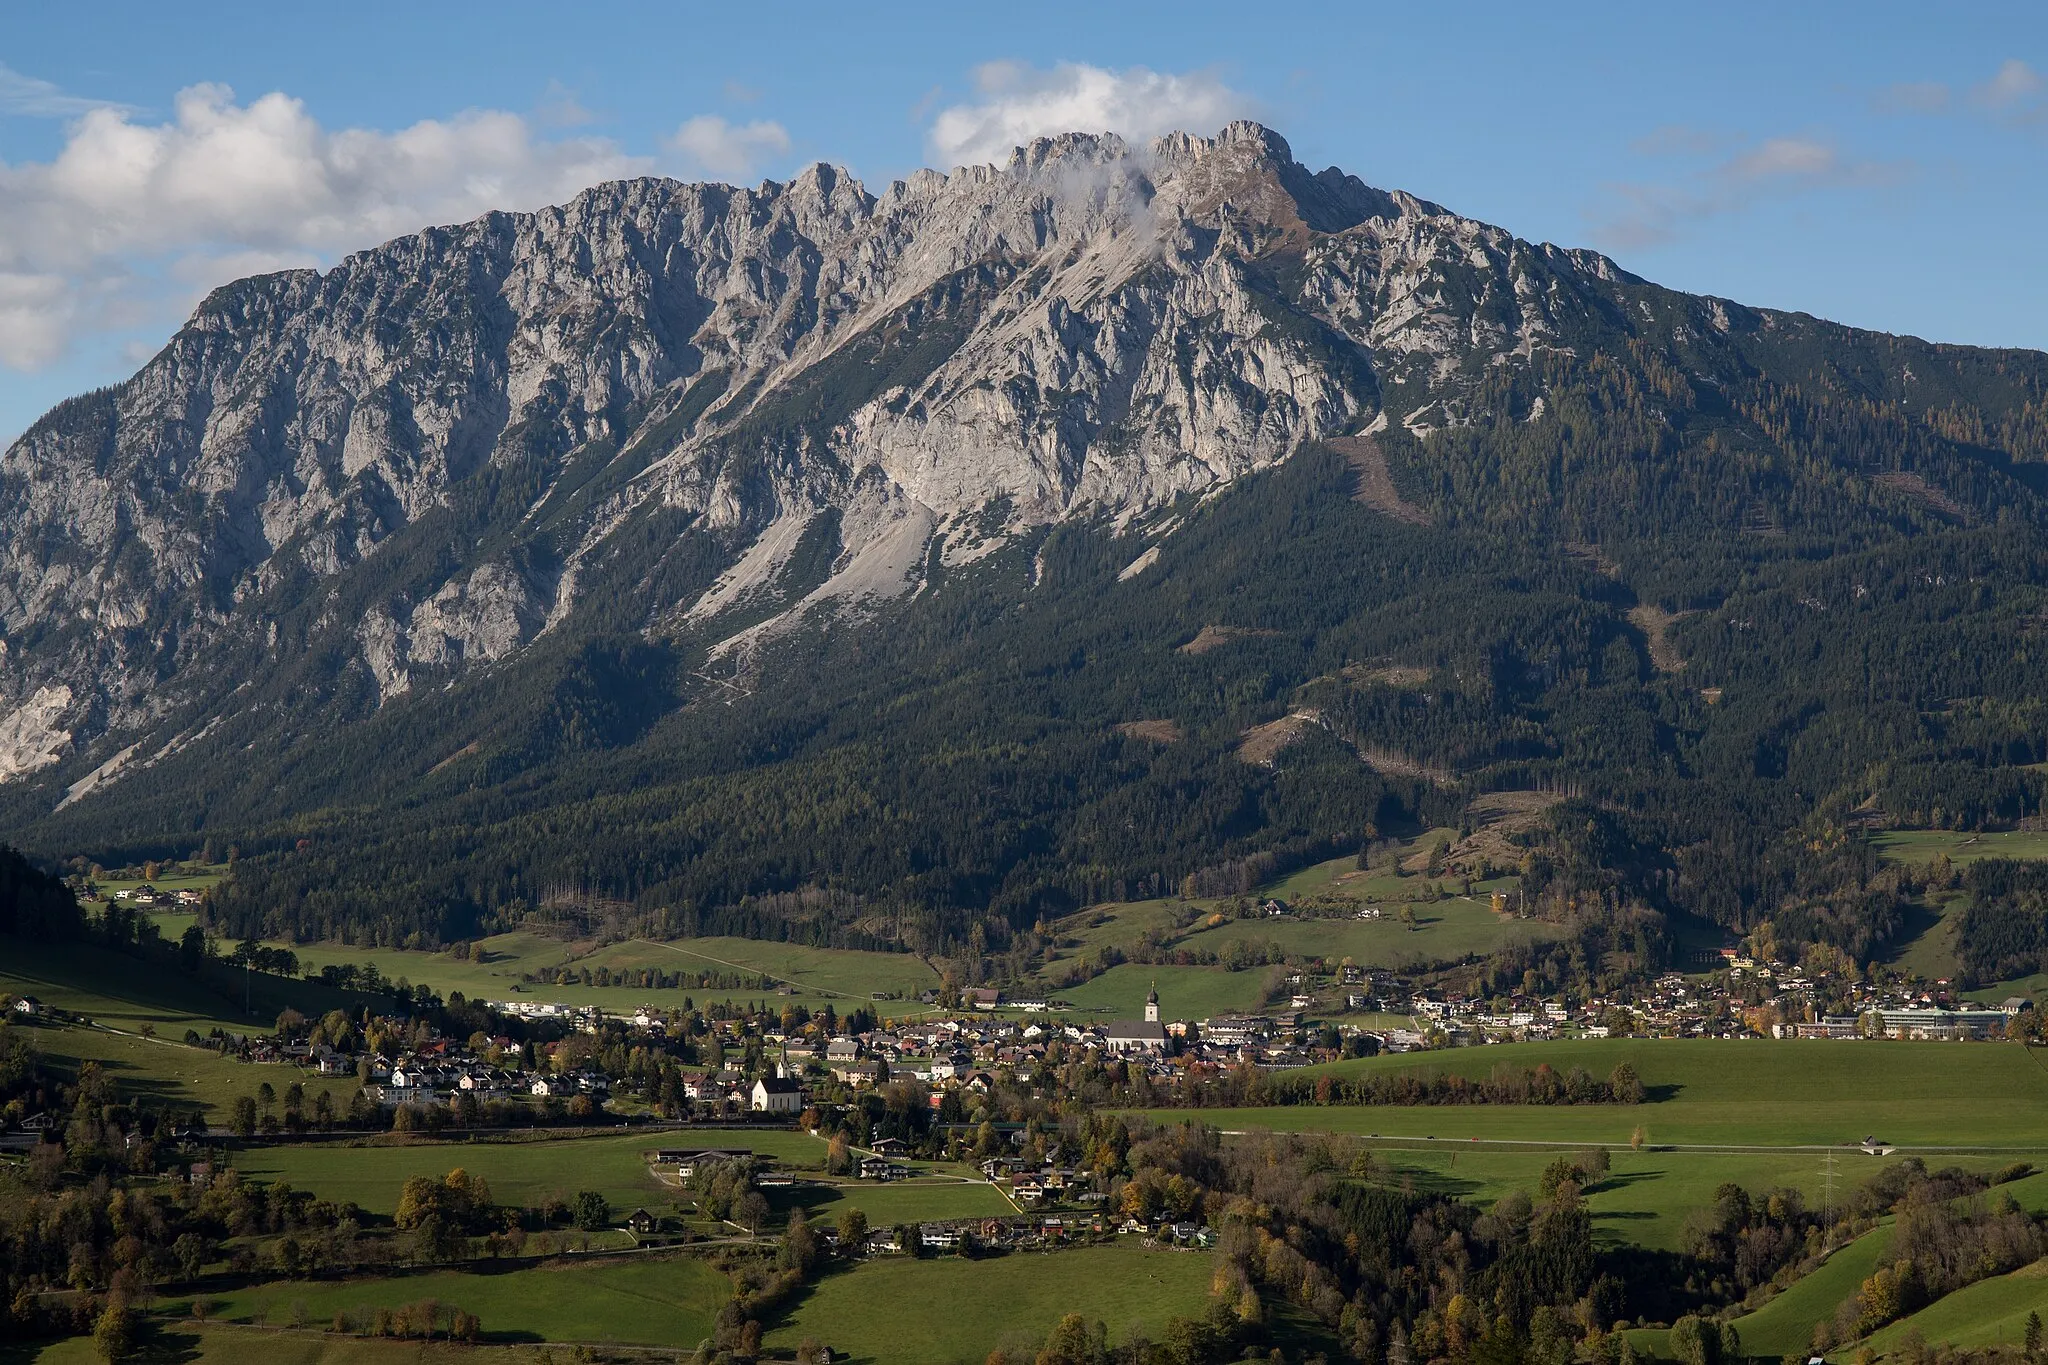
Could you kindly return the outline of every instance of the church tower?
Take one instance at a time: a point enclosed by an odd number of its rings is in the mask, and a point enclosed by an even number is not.
[[[1148,995],[1145,1007],[1144,1020],[1148,1023],[1160,1023],[1160,1005],[1155,983]]]

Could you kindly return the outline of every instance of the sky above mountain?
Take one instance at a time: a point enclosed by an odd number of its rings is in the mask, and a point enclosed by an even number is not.
[[[558,201],[598,180],[646,172],[751,183],[830,160],[878,188],[916,168],[999,159],[1013,143],[1045,132],[1109,129],[1137,138],[1252,116],[1281,130],[1310,167],[1336,164],[1377,186],[1405,189],[1533,239],[1596,247],[1659,282],[1933,339],[2048,348],[2048,266],[2038,245],[2048,204],[2048,12],[2037,3],[1724,3],[1711,6],[1305,3],[1275,9],[1235,4],[838,5],[491,4],[99,4],[19,11],[0,30],[0,439],[9,439],[59,397],[123,377],[156,349],[207,288],[248,273],[316,264],[427,224]]]

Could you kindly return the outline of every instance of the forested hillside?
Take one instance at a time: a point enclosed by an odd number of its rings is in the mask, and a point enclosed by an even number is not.
[[[2007,826],[2040,814],[2048,735],[2034,657],[2048,642],[2048,356],[1926,344],[1664,291],[1591,256],[1538,246],[1289,162],[1234,201],[1253,217],[1186,200],[1182,255],[1132,267],[1131,299],[1175,299],[1149,354],[1175,380],[1092,427],[1059,515],[1005,490],[931,520],[877,513],[863,481],[885,477],[845,452],[873,424],[946,400],[1059,411],[1058,365],[1020,378],[975,349],[1056,262],[1016,249],[896,304],[851,344],[748,381],[706,371],[577,445],[513,428],[411,517],[322,570],[308,552],[222,591],[202,649],[164,617],[164,693],[146,743],[116,728],[35,776],[0,785],[0,827],[41,855],[125,860],[211,848],[238,861],[212,912],[228,932],[436,943],[471,937],[544,906],[680,933],[727,933],[941,953],[1006,947],[1075,905],[1153,894],[1255,853],[1279,870],[1415,826],[1460,825],[1474,796],[1508,790],[1567,794],[1517,848],[1533,910],[1576,928],[1559,951],[1653,965],[1669,955],[1674,915],[1870,955],[1884,949],[1915,889],[1864,844],[1869,825]],[[1316,376],[1298,440],[1213,478],[1170,473],[1159,435],[1228,395],[1203,442],[1307,400],[1276,377],[1282,358]],[[426,659],[417,645],[428,602],[445,624],[493,573],[511,584],[504,646]],[[641,492],[671,445],[770,510],[729,519]],[[401,680],[364,628],[410,611],[415,648]],[[1394,315],[1391,242],[1436,232],[1399,288],[1420,313]],[[881,546],[905,565],[890,592],[845,589]],[[1230,274],[1215,313],[1188,304],[1181,269]],[[802,517],[784,514],[818,469],[843,482]],[[8,625],[18,661],[73,627]]]

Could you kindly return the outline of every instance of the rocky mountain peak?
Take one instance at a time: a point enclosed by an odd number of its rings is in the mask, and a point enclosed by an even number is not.
[[[1175,132],[1138,149],[1109,134],[1037,138],[998,165],[918,172],[877,194],[825,163],[751,189],[649,178],[598,185],[560,206],[422,230],[316,270],[287,271],[223,286],[133,379],[52,411],[0,459],[0,782],[81,773],[132,751],[139,763],[184,741],[230,681],[215,662],[242,646],[246,668],[273,668],[302,651],[327,650],[366,677],[373,705],[504,659],[600,610],[611,624],[701,639],[716,658],[741,659],[815,613],[860,613],[1064,519],[1127,525],[1285,459],[1307,442],[1397,422],[1419,431],[1465,421],[1485,378],[1550,346],[1581,312],[1590,267],[1332,169],[1311,174],[1270,128],[1239,121],[1209,139]],[[667,537],[700,572],[627,571],[647,536]],[[298,636],[279,635],[278,620],[303,609]]]

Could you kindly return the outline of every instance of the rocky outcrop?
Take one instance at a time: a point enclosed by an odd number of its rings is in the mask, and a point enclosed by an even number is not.
[[[1469,420],[1487,374],[1555,344],[1613,268],[1599,257],[1544,248],[1333,171],[1310,175],[1268,129],[1236,123],[1214,138],[1173,135],[1144,148],[1080,134],[1036,141],[1002,165],[920,173],[875,193],[827,165],[754,190],[651,179],[601,185],[556,208],[428,230],[314,270],[251,278],[218,290],[128,383],[59,406],[0,457],[0,647],[0,763],[0,782],[44,770],[76,750],[85,770],[191,701],[224,645],[238,641],[272,660],[307,644],[277,626],[296,605],[343,631],[379,705],[418,683],[505,660],[603,595],[606,612],[744,653],[812,610],[846,611],[915,591],[929,565],[968,563],[1032,528],[1074,516],[1131,520],[1284,459],[1306,442],[1397,421],[1416,432]],[[713,579],[627,569],[659,535],[710,537],[727,567]]]

